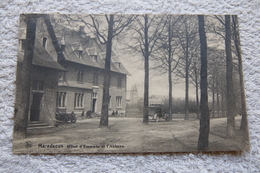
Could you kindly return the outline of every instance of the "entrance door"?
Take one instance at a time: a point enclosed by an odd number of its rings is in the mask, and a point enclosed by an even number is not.
[[[98,99],[94,98],[93,99],[92,112],[95,112],[96,110],[96,100]]]
[[[32,102],[30,114],[30,121],[38,121],[40,120],[39,116],[40,118],[40,114],[41,102],[43,94],[41,93],[33,93],[33,97]]]

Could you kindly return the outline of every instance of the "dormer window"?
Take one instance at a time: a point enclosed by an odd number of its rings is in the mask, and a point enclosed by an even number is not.
[[[61,51],[64,52],[65,50],[65,45],[61,45]]]
[[[97,55],[91,55],[92,60],[97,61]]]
[[[119,62],[114,63],[116,64],[116,66],[120,68],[121,63]]]
[[[83,58],[82,55],[83,51],[79,50],[78,55],[80,60],[81,59]]]
[[[75,52],[77,56],[79,59],[83,59],[83,51],[81,50],[75,50]]]
[[[90,57],[93,61],[97,61],[97,52],[95,47],[91,47],[93,48],[86,48],[86,53],[87,51],[88,56],[90,56]]]
[[[43,46],[46,50],[47,44],[47,37],[43,37]]]

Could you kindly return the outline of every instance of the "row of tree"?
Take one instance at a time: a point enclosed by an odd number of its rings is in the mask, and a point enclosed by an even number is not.
[[[242,120],[240,129],[247,130],[247,115],[246,111],[242,67],[241,52],[238,28],[237,16],[209,16],[181,15],[177,16],[171,15],[111,15],[99,15],[75,16],[65,15],[65,19],[70,23],[75,22],[79,22],[85,24],[93,35],[98,39],[100,43],[106,45],[105,72],[103,87],[102,112],[99,127],[108,127],[108,121],[109,90],[110,72],[110,68],[112,49],[115,39],[119,40],[123,38],[131,39],[129,46],[133,52],[139,53],[143,57],[144,63],[144,95],[143,124],[149,124],[149,69],[153,69],[159,74],[167,74],[169,86],[169,104],[173,106],[173,82],[179,78],[183,78],[185,83],[185,119],[189,119],[189,88],[190,84],[194,85],[196,92],[196,105],[198,116],[200,119],[200,133],[198,145],[198,150],[206,150],[208,146],[209,120],[208,91],[212,94],[213,110],[215,110],[215,100],[217,103],[217,110],[222,109],[222,112],[227,111],[227,136],[234,137],[234,118],[236,114],[236,108],[241,108]],[[27,15],[27,41],[35,40],[35,21],[37,17]],[[33,47],[33,42],[27,45],[29,51],[25,52],[25,62],[29,56],[28,64],[31,64]],[[169,122],[172,120],[173,107],[169,106]],[[29,73],[29,67],[24,66],[23,70]],[[234,92],[240,93],[239,99],[236,98]],[[24,125],[19,124],[13,128],[17,129]],[[28,114],[27,109],[28,105],[24,110],[24,114]],[[47,17],[49,24],[51,24],[49,18]],[[148,63],[152,64],[151,68]],[[29,78],[24,76],[25,79]]]
[[[236,113],[236,107],[241,108],[242,118],[241,129],[246,129],[246,113],[242,74],[241,53],[237,25],[237,17],[232,15],[232,21],[228,20],[231,17],[225,16],[210,16],[206,18],[206,26],[204,23],[204,16],[185,16],[159,15],[146,15],[116,16],[110,15],[109,17],[105,15],[107,23],[108,29],[101,29],[102,23],[98,17],[90,16],[93,22],[88,26],[94,28],[94,35],[103,43],[107,45],[106,66],[107,73],[109,76],[109,71],[111,56],[112,39],[121,35],[125,29],[132,38],[130,48],[135,52],[140,52],[144,59],[144,70],[145,74],[144,85],[144,107],[143,120],[144,124],[148,124],[149,100],[149,63],[152,62],[153,69],[160,73],[167,73],[169,86],[169,104],[172,105],[172,82],[177,76],[185,79],[185,119],[189,119],[189,84],[192,83],[196,89],[197,113],[201,112],[201,124],[208,122],[208,106],[202,106],[207,102],[208,105],[208,99],[202,99],[208,97],[208,89],[212,94],[213,110],[215,110],[215,99],[217,102],[217,111],[220,107],[220,97],[221,101],[222,114],[227,110],[228,121],[227,136],[234,136],[234,117]],[[100,127],[108,126],[108,120],[107,111],[109,90],[105,79],[104,86],[102,117],[100,123]],[[169,107],[169,121],[172,121],[172,107]],[[199,85],[201,94],[200,107],[199,104]],[[241,93],[240,99],[234,97],[239,95],[234,92]],[[206,44],[208,40],[211,45],[210,49]],[[236,59],[232,58],[232,51],[235,56]],[[209,36],[206,40],[206,32]],[[234,86],[239,86],[236,90]]]
[[[146,15],[116,16],[118,20],[114,20],[114,15],[105,15],[108,26],[108,31],[107,36],[102,35],[97,24],[100,23],[91,16],[95,31],[95,35],[101,39],[106,40],[107,51],[106,60],[106,69],[109,75],[111,57],[112,39],[124,30],[130,32],[132,41],[130,46],[135,52],[140,52],[144,60],[144,71],[145,75],[144,84],[144,96],[143,123],[148,125],[149,119],[149,63],[157,64],[153,68],[159,72],[168,74],[169,91],[169,105],[172,105],[172,87],[173,75],[180,77],[185,79],[185,119],[189,119],[189,83],[191,82],[196,87],[197,112],[200,112],[200,135],[198,145],[199,150],[206,150],[208,146],[209,122],[208,89],[212,94],[213,110],[215,110],[215,99],[217,102],[218,111],[220,107],[220,97],[223,111],[224,113],[224,104],[226,105],[227,119],[227,137],[234,137],[235,117],[238,108],[241,109],[242,118],[241,129],[246,130],[247,120],[242,69],[241,51],[238,32],[238,27],[237,16],[210,16],[205,19],[203,15],[195,16],[151,15],[145,14]],[[103,101],[102,114],[100,122],[100,127],[108,126],[108,102],[109,82],[106,82],[107,78],[105,78],[104,83]],[[172,106],[169,106],[169,121],[172,121]],[[240,99],[235,98],[235,91],[240,93]],[[199,104],[199,85],[200,87],[200,107]],[[239,86],[236,90],[234,86]],[[235,101],[240,100],[240,103]]]

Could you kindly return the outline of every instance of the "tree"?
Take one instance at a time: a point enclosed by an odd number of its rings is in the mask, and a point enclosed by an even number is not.
[[[108,125],[108,113],[109,99],[109,95],[110,77],[110,66],[111,62],[112,46],[113,31],[114,21],[114,15],[110,15],[109,20],[107,16],[108,27],[107,40],[104,40],[106,44],[106,49],[105,68],[103,85],[103,94],[102,105],[102,109],[99,127],[107,127]],[[93,24],[96,26],[93,17],[92,18]],[[98,34],[100,34],[98,31],[97,27],[96,27],[95,27]]]
[[[188,16],[183,19],[183,24],[177,32],[178,37],[180,44],[180,45],[182,52],[181,56],[181,60],[179,64],[179,70],[176,71],[176,74],[181,77],[185,79],[185,120],[189,120],[189,85],[190,67],[193,59],[197,54],[198,48],[199,50],[198,42],[197,21],[195,17],[193,16]]]
[[[225,41],[226,59],[226,78],[227,102],[227,137],[229,137],[233,138],[235,135],[235,103],[233,89],[233,62],[232,57],[231,38],[231,24],[230,15],[225,15],[225,33],[226,33],[225,37]]]
[[[90,14],[91,21],[92,19],[92,24],[90,24],[81,18],[81,21],[85,23],[86,25],[91,27],[94,29],[94,33],[100,42],[101,44],[105,44],[106,46],[105,71],[104,69],[104,72],[103,91],[102,108],[100,122],[99,126],[100,128],[104,127],[108,127],[108,109],[110,97],[109,95],[110,79],[111,53],[112,55],[112,44],[113,38],[117,36],[122,33],[123,30],[132,22],[133,18],[133,16],[126,18],[122,15],[118,15],[116,20],[115,18],[114,20],[114,16],[115,15],[111,14],[109,16],[107,15],[104,16],[107,23],[107,27],[102,31],[101,27],[102,28],[100,20],[91,15]],[[107,33],[104,32],[107,31]]]
[[[246,109],[245,93],[244,89],[243,72],[242,60],[241,51],[240,41],[238,27],[238,22],[237,17],[236,15],[232,15],[234,38],[234,42],[237,53],[238,61],[239,78],[241,99],[241,111],[242,117],[240,129],[246,131],[248,130],[247,110]]]
[[[153,52],[154,52],[157,41],[159,39],[162,32],[161,32],[164,26],[161,21],[162,21],[162,17],[158,17],[155,15],[150,15],[147,14],[143,15],[139,15],[136,19],[136,25],[131,28],[136,32],[133,35],[135,42],[135,46],[131,46],[131,47],[134,51],[141,52],[141,53],[144,58],[144,69],[145,73],[144,82],[144,100],[143,117],[143,121],[144,125],[149,123],[149,60],[152,53]]]
[[[209,113],[208,102],[207,73],[207,41],[204,24],[204,16],[200,15],[198,16],[199,34],[200,40],[201,68],[201,74],[200,72],[201,80],[201,102],[200,106],[201,110],[200,125],[199,133],[198,146],[198,150],[201,151],[205,151],[208,149],[209,137],[209,130],[210,120]]]
[[[199,57],[195,57],[192,63],[190,68],[191,70],[190,76],[189,78],[191,83],[191,85],[192,83],[195,88],[196,96],[196,107],[197,119],[201,118],[200,117],[200,113],[199,98],[199,89],[200,73],[199,75],[200,67],[200,62]]]
[[[165,25],[166,23],[165,31],[162,32],[166,34],[162,34],[158,41],[160,42],[157,50],[156,55],[153,59],[155,65],[154,69],[161,72],[162,74],[164,73],[168,73],[169,93],[169,103],[168,111],[169,115],[167,119],[167,121],[172,121],[172,75],[173,71],[177,68],[180,59],[178,55],[177,55],[179,51],[179,44],[176,40],[176,37],[177,38],[175,33],[178,26],[176,26],[182,16],[179,16],[175,17],[171,15],[167,15],[166,18]]]
[[[215,117],[215,110],[216,106],[215,102],[217,99],[217,108],[218,118],[219,116],[219,112],[220,108],[219,101],[219,94],[221,90],[221,88],[220,81],[222,77],[222,73],[225,71],[224,67],[225,67],[224,63],[225,63],[224,59],[224,55],[223,51],[215,48],[208,48],[208,76],[209,82],[208,86],[212,93],[212,112],[213,116],[211,117]]]
[[[25,22],[27,26],[26,33],[26,37],[24,57],[22,64],[21,71],[22,72],[17,74],[17,80],[23,80],[17,85],[21,85],[21,93],[19,93],[18,91],[16,97],[16,101],[14,117],[14,138],[18,139],[19,138],[24,138],[26,137],[27,129],[27,125],[29,109],[30,98],[31,78],[32,63],[33,57],[36,29],[36,23],[38,15],[34,14],[27,14],[29,15],[24,15],[25,19]],[[19,94],[21,94],[21,98],[17,96]],[[19,65],[18,68],[20,68]]]

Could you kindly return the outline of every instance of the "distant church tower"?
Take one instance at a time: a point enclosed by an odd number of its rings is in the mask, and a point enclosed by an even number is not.
[[[134,86],[133,84],[130,92],[130,103],[137,103],[138,101],[138,93],[136,83]]]

